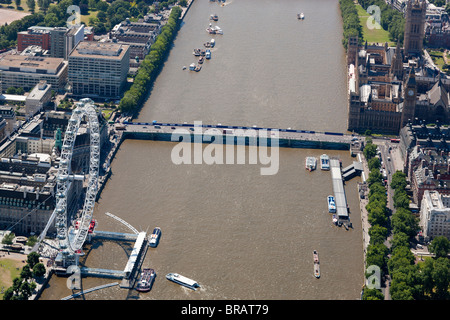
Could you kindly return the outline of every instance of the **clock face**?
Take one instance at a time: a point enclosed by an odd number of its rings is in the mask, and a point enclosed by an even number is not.
[[[414,92],[411,88],[408,92],[409,97],[410,96],[413,96],[414,94]]]

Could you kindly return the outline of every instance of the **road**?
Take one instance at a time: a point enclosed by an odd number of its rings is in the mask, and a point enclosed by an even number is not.
[[[392,181],[392,175],[397,171],[403,171],[404,165],[398,143],[393,143],[387,139],[373,139],[373,143],[378,146],[381,154],[381,158],[382,170],[386,170],[387,178],[387,207],[392,214],[394,211],[394,205],[393,201],[394,191],[390,186]],[[390,300],[389,292],[389,288],[390,278],[387,274],[385,282],[385,286],[382,290],[386,300]],[[389,248],[390,246],[390,240],[392,239],[392,235],[389,235],[384,244]]]

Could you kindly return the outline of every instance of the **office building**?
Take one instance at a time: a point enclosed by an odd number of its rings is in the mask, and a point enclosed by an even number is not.
[[[120,98],[126,84],[130,61],[129,45],[113,43],[104,43],[88,41],[84,41],[79,43],[69,56],[69,81],[73,96],[112,98]]]

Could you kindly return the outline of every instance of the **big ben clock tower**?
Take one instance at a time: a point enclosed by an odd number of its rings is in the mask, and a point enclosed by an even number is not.
[[[411,68],[406,84],[404,87],[404,97],[402,113],[401,118],[401,125],[400,129],[404,127],[408,122],[414,118],[416,102],[416,97],[417,89],[415,77],[415,73],[414,68]]]

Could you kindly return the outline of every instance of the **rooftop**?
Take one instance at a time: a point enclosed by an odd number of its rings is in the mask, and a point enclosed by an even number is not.
[[[36,73],[57,74],[64,61],[62,58],[44,57],[37,57],[18,55],[6,55],[0,58],[0,70],[6,71],[25,72],[32,73]]]
[[[81,41],[77,46],[71,53],[69,58],[76,57],[102,59],[121,60],[129,48],[129,45],[113,43],[114,42],[103,42],[85,41]]]

